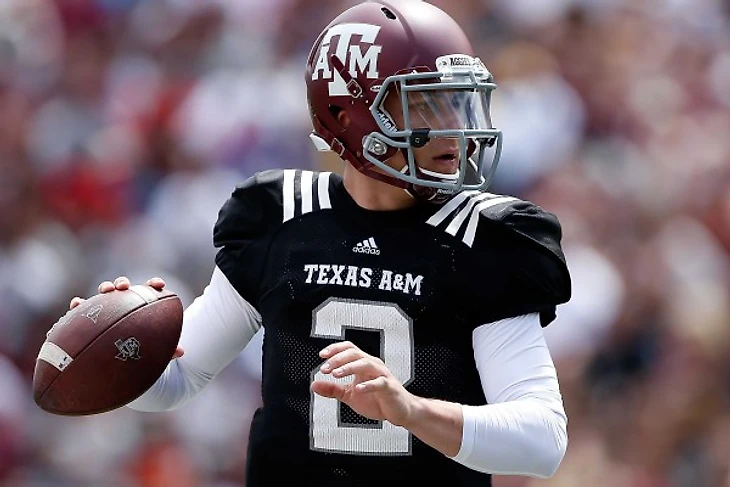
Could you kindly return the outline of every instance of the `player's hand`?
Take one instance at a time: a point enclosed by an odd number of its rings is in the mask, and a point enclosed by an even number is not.
[[[126,290],[130,288],[131,284],[128,278],[124,276],[120,276],[113,281],[103,281],[98,287],[99,294],[107,293],[116,290]],[[163,279],[158,277],[150,278],[145,284],[160,291],[165,287],[165,283]],[[84,298],[78,297],[74,297],[69,304],[69,308],[72,309],[86,301]],[[184,356],[184,350],[178,346],[172,358],[175,359]]]
[[[373,420],[386,420],[398,426],[406,424],[411,417],[416,397],[406,390],[400,382],[379,358],[367,354],[350,342],[345,341],[330,345],[320,352],[320,357],[327,359],[320,369],[324,374],[331,375],[337,379],[350,377],[354,380],[345,383],[323,380],[314,381],[311,386],[312,391],[322,396],[336,399],[346,404],[359,414]]]

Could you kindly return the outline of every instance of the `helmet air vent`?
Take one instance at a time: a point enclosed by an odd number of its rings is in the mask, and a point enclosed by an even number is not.
[[[381,8],[382,11],[388,19],[392,20],[396,20],[397,17],[396,16],[391,10],[386,7]]]

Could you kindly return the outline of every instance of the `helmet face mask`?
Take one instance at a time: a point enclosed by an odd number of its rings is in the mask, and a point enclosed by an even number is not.
[[[491,93],[496,87],[488,70],[473,54],[472,48],[463,31],[453,19],[430,3],[403,0],[371,0],[346,10],[327,26],[316,41],[310,54],[305,75],[310,109],[314,128],[312,139],[319,150],[333,150],[365,175],[403,189],[420,200],[440,201],[461,190],[480,190],[487,187],[497,166],[503,134],[492,126],[489,109]],[[349,123],[343,126],[337,114],[344,109]],[[439,156],[438,151],[448,146],[447,152]]]
[[[369,133],[363,140],[363,157],[386,173],[412,184],[454,192],[460,190],[481,190],[487,187],[496,169],[502,144],[502,133],[491,125],[490,104],[491,91],[496,88],[491,75],[480,60],[466,55],[453,55],[440,57],[435,63],[441,69],[436,72],[416,72],[397,74],[386,78],[370,108],[373,117],[380,130]],[[418,164],[416,150],[438,138],[453,139],[458,142],[458,165],[454,173],[441,173],[428,170]],[[400,170],[377,158],[384,153],[384,147],[394,147],[402,150],[406,160],[405,166]],[[391,96],[399,96],[402,123],[385,107],[386,99]],[[489,154],[491,161],[485,175],[485,163]],[[471,181],[467,181],[467,176],[470,172],[474,176]]]

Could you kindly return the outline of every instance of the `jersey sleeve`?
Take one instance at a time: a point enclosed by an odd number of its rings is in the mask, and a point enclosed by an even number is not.
[[[282,187],[283,171],[265,171],[254,175],[238,186],[220,210],[217,221],[214,227],[213,244],[218,249],[215,260],[216,264],[243,298],[258,308],[259,286],[271,238],[282,221]]]
[[[475,253],[475,265],[466,279],[471,283],[468,293],[473,312],[477,315],[482,324],[534,312],[539,313],[542,326],[546,326],[555,319],[557,305],[567,302],[571,294],[571,280],[561,245],[562,229],[556,216],[529,202],[515,199],[504,204],[495,205],[482,210],[472,249]],[[487,300],[495,305],[483,306]]]

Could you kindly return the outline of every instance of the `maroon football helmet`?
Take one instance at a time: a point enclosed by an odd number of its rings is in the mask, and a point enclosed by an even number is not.
[[[454,20],[435,6],[416,0],[371,0],[348,9],[331,22],[318,37],[310,53],[305,74],[310,112],[314,129],[311,137],[318,150],[331,150],[368,176],[405,189],[417,199],[441,201],[460,189],[481,190],[487,187],[496,169],[501,150],[502,133],[492,127],[489,109],[491,91],[496,88],[492,76],[482,62],[474,56],[472,47],[464,32]],[[439,137],[459,140],[459,166],[454,174],[435,172],[419,167],[414,156],[414,150]],[[399,97],[403,112],[398,118],[403,126],[398,126],[393,116],[384,108],[387,97]],[[392,168],[385,162],[399,151],[404,152],[406,163],[403,168]],[[338,122],[337,114],[346,109],[351,122],[346,129]],[[491,162],[485,171],[487,154]]]

